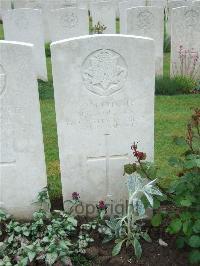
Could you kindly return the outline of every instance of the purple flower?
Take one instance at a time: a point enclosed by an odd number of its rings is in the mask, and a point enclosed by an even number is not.
[[[72,199],[75,200],[79,200],[80,196],[78,192],[73,192],[72,195]]]

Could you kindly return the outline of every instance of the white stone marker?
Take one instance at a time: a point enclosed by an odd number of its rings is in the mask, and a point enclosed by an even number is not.
[[[63,195],[64,200],[71,198],[71,193],[75,191],[80,192],[81,200],[85,203],[96,204],[98,200],[103,200],[114,205],[127,199],[127,190],[123,173],[123,165],[134,160],[130,148],[134,141],[139,141],[139,148],[147,153],[148,160],[153,160],[154,148],[154,90],[155,68],[154,43],[152,39],[139,37],[116,35],[93,35],[56,42],[51,45],[53,75],[58,133]],[[88,211],[84,209],[84,213]]]
[[[43,25],[41,11],[33,9],[16,9],[5,13],[4,12],[3,19],[4,35],[6,40],[13,41],[21,41],[34,44],[34,50],[35,68],[38,78],[46,81],[47,79],[46,57],[45,55],[44,38]]]
[[[161,7],[165,9],[166,7],[167,9],[167,0],[149,0],[148,2],[148,6],[150,6]]]
[[[50,37],[52,41],[56,41],[66,39],[72,37],[76,37],[89,34],[89,23],[88,10],[84,9],[79,9],[75,7],[71,7],[67,8],[54,10],[51,11],[51,16],[50,25],[49,30],[50,28]]]
[[[197,58],[196,68],[193,72],[193,60],[194,61],[191,57],[195,57],[198,53],[198,58],[200,55],[200,7],[196,6],[194,7],[183,7],[177,8],[172,10],[172,19],[171,50],[171,76],[178,75],[189,75],[189,73],[195,72],[194,79],[200,79],[200,59]],[[180,58],[180,48],[182,48],[182,53],[186,60],[184,58],[182,65]]]
[[[106,26],[106,30],[102,33],[109,34],[113,33],[112,34],[116,33],[116,11],[115,7],[112,2],[113,1],[102,1],[98,2],[91,2],[90,5],[90,9],[92,18],[92,22],[93,28],[99,21],[101,25],[105,25]]]
[[[172,9],[183,6],[187,6],[191,5],[192,2],[185,0],[172,0],[174,1],[169,1],[167,5],[168,6],[167,10],[168,8],[168,18],[166,28],[168,36],[171,36],[171,17]]]
[[[200,0],[196,1],[193,1],[192,4],[194,6],[200,6]]]
[[[39,100],[37,82],[34,71],[33,62],[33,45],[30,44],[4,41],[0,41],[0,207],[5,209],[18,218],[30,218],[34,210],[38,207],[32,204],[36,199],[38,194],[47,183],[42,131]]]
[[[11,0],[0,0],[0,21],[2,19],[2,15],[4,12],[4,11],[12,9],[11,8]]]
[[[119,8],[120,24],[120,33],[122,34],[126,34],[127,32],[127,9],[130,8],[138,6],[145,6],[147,5],[146,0],[139,0],[135,1],[129,0],[128,1],[124,1],[119,3]]]
[[[42,7],[42,2],[45,0],[13,0],[13,3],[14,9],[21,8],[28,8],[41,9]]]
[[[74,6],[76,5],[76,1],[74,0],[55,0],[57,1],[51,0],[43,0],[42,3],[43,20],[44,24],[45,34],[45,40],[46,42],[50,42],[51,41],[50,34],[50,28],[49,28],[51,24],[50,22],[52,18],[51,15],[51,11],[57,9],[70,7],[68,6]]]
[[[76,6],[79,8],[83,8],[87,10],[89,10],[89,0],[77,0],[76,2]]]
[[[156,66],[156,74],[158,75],[162,75],[163,73],[163,48],[164,26],[164,9],[161,7],[152,7],[149,6],[145,7],[135,7],[127,10],[127,34],[132,35],[147,37],[154,39],[155,43]]]

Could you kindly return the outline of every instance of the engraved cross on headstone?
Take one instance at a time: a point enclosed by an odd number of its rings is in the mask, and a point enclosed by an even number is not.
[[[105,179],[106,177],[106,193],[107,197],[112,197],[111,189],[110,176],[110,160],[115,159],[126,159],[128,156],[128,154],[113,154],[111,155],[109,142],[109,138],[110,134],[106,134],[104,135],[105,137],[105,155],[96,157],[88,157],[88,161],[92,161],[105,160],[105,164],[106,174]]]

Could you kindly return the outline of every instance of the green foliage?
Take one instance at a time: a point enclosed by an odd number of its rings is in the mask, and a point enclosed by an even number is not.
[[[143,166],[140,161],[140,166],[137,166],[137,171],[130,175],[127,175],[127,183],[129,199],[127,213],[125,216],[115,218],[111,217],[110,220],[105,220],[105,224],[101,224],[98,229],[99,233],[104,234],[103,244],[111,240],[115,240],[115,245],[112,251],[112,255],[115,256],[119,254],[123,245],[127,246],[132,246],[135,252],[135,256],[139,259],[142,253],[142,248],[140,242],[141,238],[151,243],[150,237],[147,232],[142,230],[142,226],[138,222],[147,217],[146,215],[145,206],[142,200],[142,197],[145,197],[150,206],[153,206],[153,196],[156,195],[161,196],[162,194],[155,186],[155,180],[149,182],[139,174],[139,169],[142,173],[145,171]],[[126,173],[127,167],[129,170],[130,165],[124,167]],[[147,170],[152,168],[147,166]]]
[[[167,232],[171,234],[177,234],[177,247],[182,248],[186,245],[190,247],[191,251],[189,257],[190,263],[200,263],[200,195],[199,191],[200,185],[200,109],[195,109],[193,114],[187,126],[187,131],[185,139],[176,137],[174,140],[176,145],[180,145],[188,148],[184,153],[182,158],[179,159],[175,158],[170,158],[170,164],[174,167],[181,169],[178,175],[179,178],[172,183],[170,189],[171,194],[172,192],[172,199],[175,206],[179,208],[179,212],[175,211],[170,214],[171,220],[167,228]]]
[[[197,86],[196,81],[195,82],[192,78],[184,76],[176,76],[171,78],[167,76],[162,76],[164,77],[157,77],[155,83],[155,91],[156,95],[171,95],[184,94],[188,94],[192,92],[196,87]]]
[[[85,253],[85,250],[93,240],[89,235],[78,231],[78,223],[75,217],[69,213],[62,211],[55,211],[51,213],[47,212],[46,210],[41,208],[41,209],[33,214],[33,220],[29,222],[19,222],[9,217],[0,209],[1,222],[3,225],[4,231],[3,242],[0,242],[0,265],[4,266],[7,265],[14,265],[25,266],[33,262],[44,263],[47,265],[52,265],[57,262],[72,265],[71,259],[76,260],[76,257]],[[48,194],[46,188],[38,195],[38,201],[42,208],[48,201]]]
[[[102,22],[97,21],[99,22],[95,25],[93,25],[95,26],[91,28],[91,32],[94,34],[103,34],[103,33],[106,29],[107,27],[104,25],[100,23]]]

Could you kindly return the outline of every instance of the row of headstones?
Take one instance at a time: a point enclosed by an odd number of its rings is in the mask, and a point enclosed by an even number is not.
[[[68,199],[73,191],[78,191],[81,195],[82,200],[87,203],[93,203],[100,199],[113,202],[117,204],[126,198],[126,191],[122,175],[123,165],[131,160],[130,146],[134,140],[139,141],[141,149],[147,152],[148,160],[153,160],[154,96],[155,62],[154,45],[153,39],[123,35],[94,35],[61,41],[51,44],[53,75],[57,122],[62,183],[64,200]],[[0,197],[1,207],[5,207],[10,213],[22,218],[30,215],[35,207],[31,205],[38,193],[46,184],[46,176],[39,101],[33,56],[33,45],[29,44],[5,41],[0,41],[0,126]],[[197,8],[189,11],[186,7],[174,9],[173,14],[177,19],[178,30],[174,36],[178,35],[178,40],[182,38],[188,39],[187,31],[183,25],[194,28],[195,33],[191,42],[199,49],[198,40],[194,39],[199,36],[199,12]],[[183,20],[180,14],[180,10],[190,14],[189,19]]]
[[[40,10],[28,9],[17,9],[12,11],[8,11],[3,14],[3,23],[5,39],[11,41],[21,41],[34,44],[34,55],[37,77],[45,81],[47,80],[47,74],[43,28],[42,15]],[[156,75],[163,75],[163,47],[164,25],[164,12],[162,7],[134,7],[134,8],[123,9],[126,11],[126,16],[122,15],[120,18],[123,26],[122,31],[125,34],[148,37],[154,39],[156,52]],[[200,34],[199,26],[200,22],[200,15],[199,11],[200,7],[183,7],[174,9],[173,10],[172,20],[173,22],[171,26],[172,30],[171,47],[172,47],[171,66],[171,74],[179,74],[180,67],[173,67],[179,62],[179,47],[182,46],[186,49],[195,49],[196,52],[199,52]],[[72,37],[89,34],[89,23],[87,11],[83,9],[72,8],[59,9],[52,11],[52,14],[50,22],[51,36],[54,41]]]
[[[140,148],[146,152],[148,160],[153,160],[154,148],[154,92],[155,66],[154,43],[152,39],[133,36],[117,35],[89,35],[74,39],[64,40],[51,44],[51,48],[57,125],[63,199],[70,199],[72,192],[76,191],[80,193],[83,204],[78,214],[86,214],[88,204],[94,208],[98,200],[103,200],[112,205],[112,213],[116,212],[116,208],[125,204],[127,193],[123,172],[123,165],[132,160],[132,153],[130,148],[133,141],[139,141]],[[30,218],[33,212],[38,206],[33,204],[38,194],[47,183],[40,110],[39,98],[33,60],[33,45],[24,43],[7,41],[0,41],[0,126],[0,207],[19,218]]]

